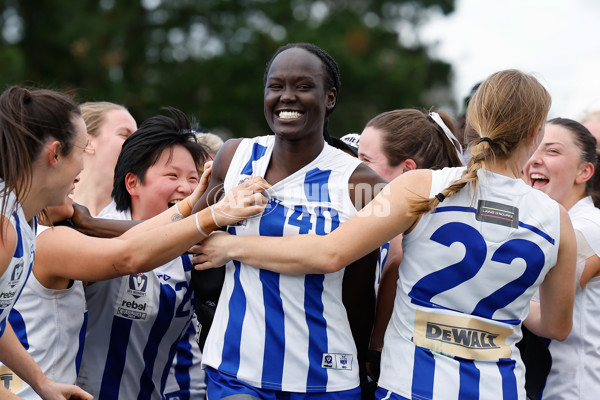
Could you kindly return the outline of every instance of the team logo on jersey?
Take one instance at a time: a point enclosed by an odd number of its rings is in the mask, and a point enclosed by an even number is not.
[[[128,293],[132,295],[134,298],[145,297],[147,289],[148,279],[146,275],[139,273],[141,274],[134,274],[129,276],[129,286]]]
[[[512,330],[485,322],[480,319],[431,313],[417,310],[415,318],[415,327],[413,342],[418,346],[426,348],[438,353],[470,359],[488,359],[510,358],[511,352],[510,346],[506,345],[506,340],[513,332]]]
[[[0,366],[0,384],[2,385],[7,389],[14,393],[16,393],[23,389],[23,381],[6,366]]]
[[[11,277],[9,284],[11,288],[15,286],[19,283],[21,278],[24,271],[24,261],[22,258],[15,266],[12,272]]]
[[[352,365],[353,355],[351,354],[324,353],[322,357],[322,368],[344,370],[352,370]]]

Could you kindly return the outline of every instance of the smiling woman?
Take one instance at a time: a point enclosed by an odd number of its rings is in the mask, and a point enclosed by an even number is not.
[[[281,392],[295,392],[291,398],[310,399],[328,393],[331,399],[360,399],[359,368],[368,344],[374,305],[373,281],[377,253],[372,253],[351,266],[334,274],[296,275],[277,274],[233,261],[229,263],[214,320],[206,342],[203,363],[207,365],[207,393],[209,398],[219,398],[248,393],[252,399],[275,395]],[[327,118],[335,108],[340,91],[339,67],[329,54],[313,44],[298,43],[284,46],[276,51],[266,68],[264,78],[264,116],[274,135],[227,141],[216,156],[208,193],[214,188],[227,192],[239,182],[254,176],[264,177],[272,187],[266,192],[270,199],[265,213],[242,224],[228,227],[229,232],[236,235],[290,236],[311,233],[322,235],[335,229],[356,213],[358,204],[366,204],[370,199],[356,199],[350,187],[372,186],[385,182],[359,160],[328,144]],[[214,197],[204,196],[196,207],[206,207],[214,201]]]
[[[578,258],[576,274],[577,282],[573,314],[573,328],[565,341],[559,342],[554,340],[550,342],[548,348],[552,357],[552,364],[543,392],[543,399],[584,399],[595,398],[600,388],[600,380],[596,374],[600,365],[600,349],[595,340],[588,339],[600,337],[600,325],[597,318],[597,306],[600,299],[600,210],[593,205],[592,194],[597,187],[599,174],[597,168],[596,140],[584,125],[572,120],[563,118],[554,118],[547,123],[543,141],[528,162],[524,170],[526,180],[535,188],[539,189],[561,204],[567,209],[576,233]]]

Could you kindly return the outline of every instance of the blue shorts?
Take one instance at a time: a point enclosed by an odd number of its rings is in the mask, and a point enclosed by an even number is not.
[[[406,398],[396,394],[391,391],[388,390],[380,387],[379,386],[375,393],[375,399],[378,400],[410,400]]]
[[[207,400],[227,400],[231,395],[231,400],[335,400],[361,400],[361,392],[360,387],[349,390],[333,392],[305,393],[288,392],[257,388],[212,368],[206,367]]]

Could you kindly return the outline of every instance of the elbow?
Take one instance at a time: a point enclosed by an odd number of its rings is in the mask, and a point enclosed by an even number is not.
[[[120,276],[124,276],[133,274],[141,272],[144,272],[144,269],[142,268],[143,264],[140,259],[132,254],[128,254],[120,258],[118,262],[113,264],[113,267]]]
[[[338,271],[346,266],[345,262],[341,254],[334,251],[324,254],[322,258],[319,266],[320,272],[325,273],[333,273]]]
[[[566,340],[570,333],[572,328],[572,318],[557,326],[549,332],[548,338],[553,340],[562,341]]]

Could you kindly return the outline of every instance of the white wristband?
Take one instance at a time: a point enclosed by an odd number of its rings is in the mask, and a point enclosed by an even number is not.
[[[196,225],[197,229],[204,237],[208,237],[209,235],[205,232],[204,231],[200,225],[198,215],[198,213],[196,213],[195,216]]]
[[[223,227],[222,226],[218,224],[215,213],[214,209],[214,205],[210,206],[211,214],[214,224],[219,228]]]

